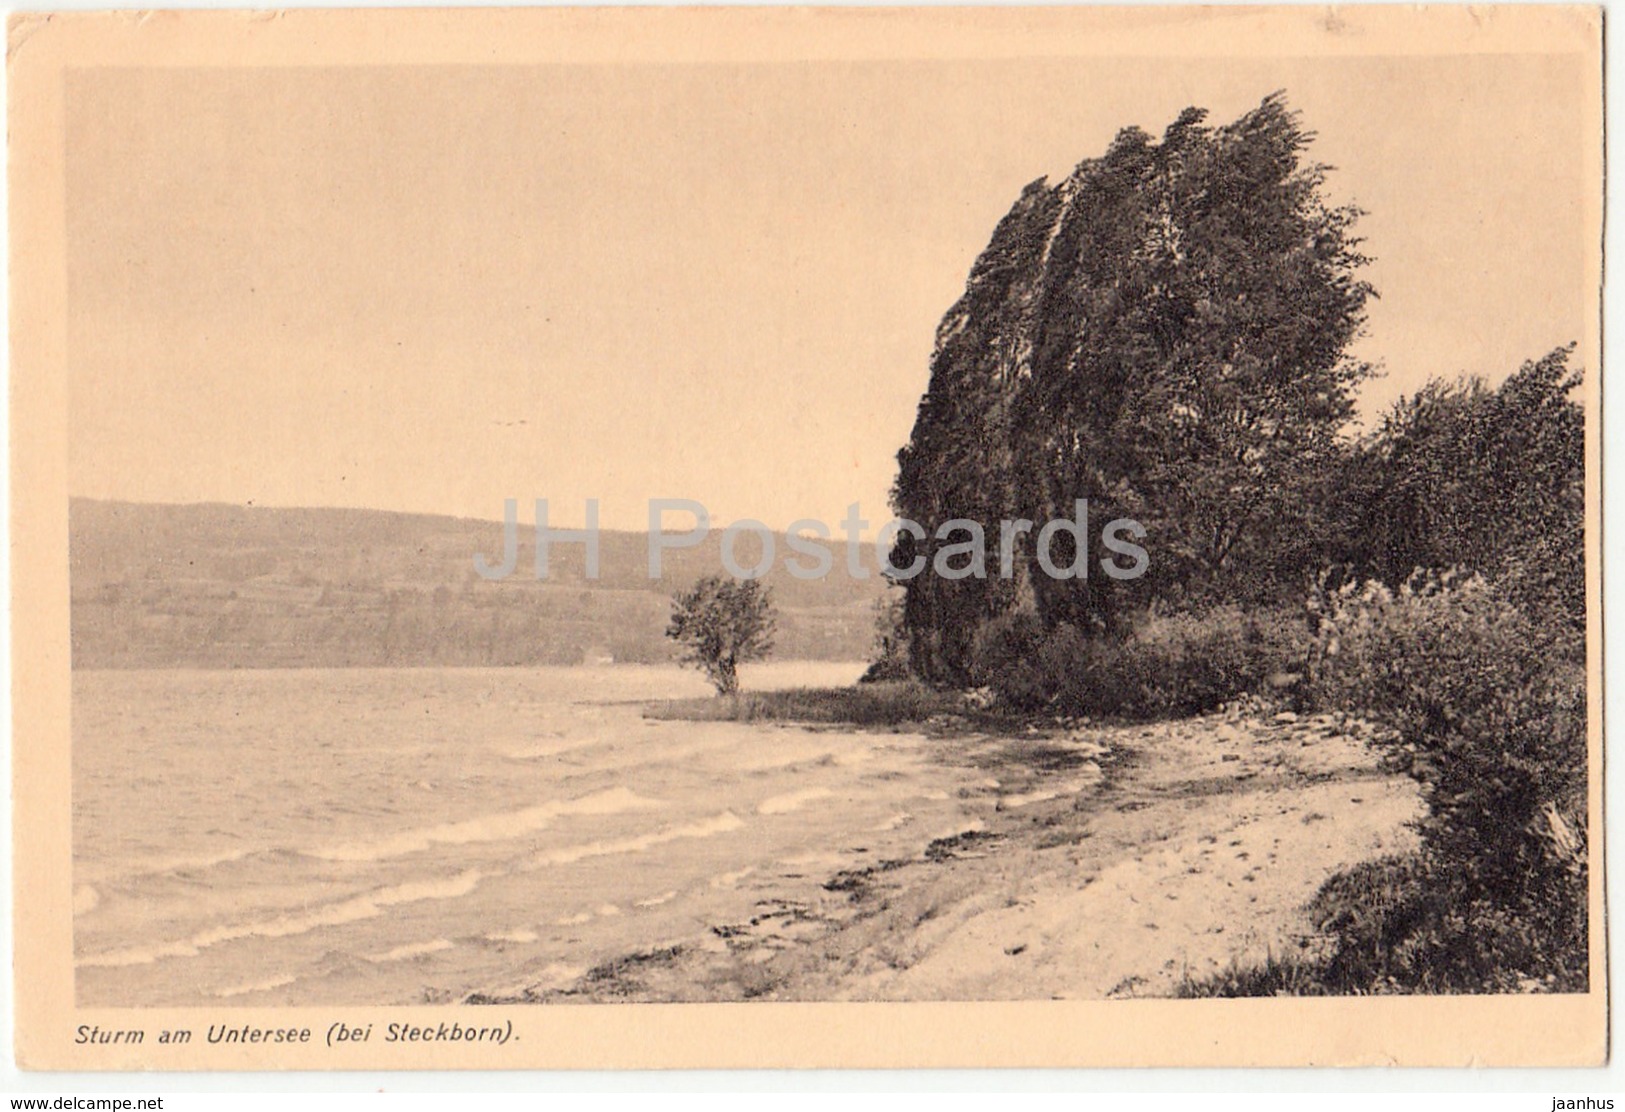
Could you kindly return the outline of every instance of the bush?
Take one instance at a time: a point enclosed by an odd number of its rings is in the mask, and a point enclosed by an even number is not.
[[[1017,609],[984,625],[975,642],[972,670],[977,682],[993,689],[1003,704],[1023,711],[1049,707],[1067,713],[1132,718],[1152,718],[1203,713],[1237,697],[1276,682],[1291,682],[1300,674],[1312,643],[1306,623],[1295,613],[1268,610],[1252,615],[1230,605],[1199,614],[1143,614],[1125,637],[1089,636],[1066,623],[1046,631],[1035,613]]]
[[[1475,891],[1439,853],[1424,853],[1366,863],[1328,880],[1309,909],[1316,920],[1339,939],[1336,951],[1323,966],[1319,979],[1337,992],[1508,992],[1537,988],[1544,991],[1584,991],[1587,979],[1583,890],[1577,905],[1560,891],[1545,891],[1544,898],[1512,905]]]
[[[1419,853],[1367,862],[1328,879],[1307,909],[1312,922],[1335,941],[1331,952],[1272,959],[1258,967],[1237,967],[1180,986],[1180,996],[1236,996],[1499,992],[1580,992],[1588,986],[1584,908],[1558,894],[1516,909],[1468,891],[1457,873],[1433,853]]]
[[[1047,636],[1041,620],[1034,611],[1020,607],[993,618],[979,629],[972,643],[971,676],[975,684],[990,688],[1003,706],[1022,711],[1038,710],[1050,704],[1058,693],[1057,676],[1047,667],[1042,653]]]
[[[1252,616],[1230,605],[1198,614],[1152,615],[1140,621],[1122,645],[1112,647],[1080,678],[1084,681],[1072,698],[1095,705],[1097,713],[1113,713],[1138,717],[1158,717],[1205,713],[1236,697],[1262,689],[1272,681],[1285,686],[1301,671],[1308,647],[1307,626],[1300,620],[1271,610]]]
[[[1378,922],[1338,921],[1348,963],[1380,952],[1382,975],[1438,987],[1497,991],[1531,980],[1581,988],[1586,984],[1586,697],[1584,659],[1568,631],[1538,626],[1484,579],[1447,574],[1414,577],[1395,592],[1375,582],[1324,593],[1309,695],[1317,705],[1362,713],[1392,728],[1392,745],[1421,784],[1428,813],[1420,824],[1425,856],[1408,874],[1401,913]]]

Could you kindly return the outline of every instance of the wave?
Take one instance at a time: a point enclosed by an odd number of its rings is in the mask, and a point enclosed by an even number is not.
[[[510,840],[547,828],[556,819],[564,816],[607,815],[660,807],[660,802],[638,795],[622,786],[568,801],[557,801],[526,809],[404,831],[375,840],[349,843],[303,851],[306,855],[326,860],[357,862],[375,862],[426,850],[438,844],[457,845]]]
[[[522,980],[498,986],[491,990],[491,994],[500,997],[519,997],[526,994],[562,988],[577,981],[588,973],[588,967],[554,961],[539,971],[529,974]]]
[[[248,938],[285,938],[328,927],[341,926],[377,917],[390,907],[418,901],[454,899],[471,894],[490,874],[470,868],[452,877],[406,882],[296,914],[212,928],[179,941],[85,955],[77,960],[78,967],[115,967],[150,964],[168,958],[192,957],[211,947]],[[642,852],[655,846],[690,838],[709,837],[743,828],[746,824],[730,811],[708,819],[624,839],[591,842],[550,851],[535,858],[527,871],[573,863],[594,857]],[[590,808],[638,798],[620,788],[575,802]]]
[[[265,991],[270,991],[294,983],[298,978],[294,975],[283,975],[256,982],[252,982],[217,990],[212,995],[218,998],[230,998]]]
[[[103,881],[114,881],[164,875],[179,875],[201,871],[241,860],[261,851],[246,847],[232,850],[184,856],[153,857],[118,863],[116,867],[108,864],[76,863],[75,867],[93,879]]]
[[[1007,809],[1011,809],[1054,800],[1066,796],[1076,794],[1082,789],[1076,785],[1069,785],[1051,789],[1039,789],[1025,793],[1000,797],[998,806]]]
[[[689,838],[707,837],[744,828],[745,823],[731,812],[724,812],[709,819],[642,835],[607,841],[596,841],[550,851],[535,858],[531,868],[571,864],[593,857],[643,852],[655,846]]]
[[[367,955],[366,960],[376,963],[394,962],[446,951],[454,948],[454,944],[449,939],[439,938],[428,942],[402,945],[379,954]]]
[[[717,889],[726,889],[735,887],[739,882],[757,871],[755,866],[747,866],[737,871],[718,875],[710,881],[710,887]]]
[[[299,914],[218,927],[200,932],[187,940],[90,954],[78,959],[78,967],[116,967],[150,964],[166,958],[192,957],[213,946],[249,938],[284,938],[326,927],[338,926],[378,917],[389,907],[426,900],[454,899],[471,893],[486,875],[471,869],[450,878],[412,882],[385,888]]]
[[[485,940],[493,942],[503,942],[519,944],[529,944],[539,941],[540,936],[534,931],[526,929],[513,929],[515,930],[491,932],[483,936]]]
[[[758,805],[757,810],[759,814],[772,815],[788,813],[798,810],[808,803],[832,796],[834,792],[825,788],[813,788],[771,797]]]
[[[517,746],[501,750],[501,755],[508,760],[523,762],[542,760],[581,750],[604,746],[612,743],[611,739],[598,736],[579,738],[568,738],[556,732],[548,735],[551,741]]]

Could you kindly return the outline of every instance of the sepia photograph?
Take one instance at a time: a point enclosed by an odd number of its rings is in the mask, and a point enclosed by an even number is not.
[[[1488,9],[835,9],[14,16],[10,27],[18,975],[20,1059],[92,1069],[586,1065],[1599,1064],[1607,1053],[1600,760],[1601,12],[1586,7]]]

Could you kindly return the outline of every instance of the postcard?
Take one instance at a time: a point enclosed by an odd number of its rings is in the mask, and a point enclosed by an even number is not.
[[[1603,153],[1600,9],[1543,7],[630,8],[14,14],[9,27],[16,1058],[32,1070],[1598,1065],[1608,1055],[1601,772],[1600,416]]]

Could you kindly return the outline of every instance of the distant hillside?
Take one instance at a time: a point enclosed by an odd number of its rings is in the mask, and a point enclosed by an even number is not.
[[[647,579],[647,537],[637,533],[602,531],[599,580],[586,580],[582,545],[553,545],[547,580],[534,579],[532,532],[521,525],[518,570],[505,581],[485,581],[474,571],[473,555],[501,558],[503,526],[495,522],[366,510],[135,504],[74,499],[70,511],[73,664],[77,667],[149,668],[577,664],[585,661],[656,662],[675,659],[664,634],[672,591],[721,568],[719,530],[697,548],[666,552],[661,581]],[[782,569],[786,548],[779,537],[777,567],[767,575],[781,614],[775,659],[863,659],[873,640],[876,602],[886,590],[876,576],[860,581],[843,573],[839,550],[833,574],[818,580],[796,580]],[[738,557],[747,562],[754,553],[741,544]]]

